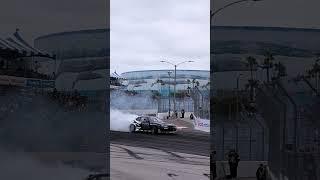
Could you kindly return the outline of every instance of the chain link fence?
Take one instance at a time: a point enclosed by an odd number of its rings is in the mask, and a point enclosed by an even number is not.
[[[190,92],[192,100],[193,100],[194,104],[194,109],[193,111],[196,116],[205,119],[210,119],[210,90],[207,88],[193,87]]]
[[[270,131],[269,134],[269,155],[268,162],[271,172],[279,177],[286,177],[291,180],[307,180],[312,179],[316,180],[320,179],[319,171],[320,163],[319,128],[310,118],[315,112],[311,111],[309,104],[313,98],[305,94],[300,93],[296,94],[288,94],[286,89],[277,84],[277,86],[271,86],[265,85],[258,90],[257,103],[261,112]]]
[[[182,108],[183,110],[184,108],[185,112],[193,112],[194,106],[194,101],[189,97],[185,97],[183,98],[176,98],[176,108],[177,112],[181,112]],[[174,104],[173,97],[170,98],[170,103],[169,101],[169,97],[167,96],[161,96],[158,100],[158,112],[160,113],[169,112],[169,106],[172,113],[174,109]]]

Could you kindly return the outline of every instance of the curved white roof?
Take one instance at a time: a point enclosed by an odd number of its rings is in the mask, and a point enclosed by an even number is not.
[[[35,56],[51,58],[55,58],[54,55],[51,55],[48,53],[43,52],[35,48],[30,45],[22,38],[18,32],[18,28],[14,34],[13,32],[13,35],[8,37],[4,39],[0,38],[0,51],[12,52],[16,54],[17,56],[24,57]]]

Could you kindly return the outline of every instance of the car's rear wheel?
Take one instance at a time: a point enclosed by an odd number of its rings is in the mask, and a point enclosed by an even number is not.
[[[129,130],[131,133],[135,132],[136,128],[135,125],[131,124],[129,128]]]

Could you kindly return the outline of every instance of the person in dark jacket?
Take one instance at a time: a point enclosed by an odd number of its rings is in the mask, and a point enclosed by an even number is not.
[[[239,161],[240,161],[238,153],[234,150],[231,150],[228,154],[228,161],[230,170],[230,174],[232,178],[236,178],[237,176],[237,169]]]
[[[256,176],[257,180],[266,180],[267,176],[267,174],[265,166],[262,164],[260,164],[260,165],[256,172]]]
[[[178,114],[177,110],[174,111],[175,117],[176,118],[178,118]]]
[[[183,108],[181,111],[181,118],[184,118],[185,110]]]
[[[212,177],[209,179],[213,180],[217,177],[216,170],[216,160],[215,155],[216,157],[216,151],[212,151],[210,155],[210,175],[211,173],[210,177]]]

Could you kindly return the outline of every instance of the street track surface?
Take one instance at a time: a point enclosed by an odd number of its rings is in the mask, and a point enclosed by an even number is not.
[[[173,152],[164,150],[160,150],[151,148],[127,146],[123,145],[115,144],[111,144],[110,148],[111,152],[111,166],[110,175],[112,180],[120,180],[124,179],[137,180],[147,180],[151,179],[156,180],[169,180],[173,179],[178,180],[209,180],[209,157],[190,154],[185,153]]]
[[[210,134],[208,133],[197,131],[185,131],[181,130],[173,134],[161,134],[153,135],[149,133],[145,133],[139,132],[133,133],[113,131],[110,132],[110,143],[113,144],[125,145],[129,146],[149,148],[156,149],[169,152],[177,152],[205,156],[209,156],[210,150]]]
[[[156,180],[169,180],[173,179],[178,180],[192,180],[196,179],[201,180],[209,180],[210,162],[209,154],[210,150],[210,134],[208,133],[194,130],[191,122],[175,120],[171,122],[179,128],[177,132],[173,134],[154,134],[143,132],[128,133],[128,132],[110,131],[110,161],[111,165],[110,170],[110,175],[112,180],[120,180],[124,179],[137,180],[147,180],[151,179]]]

